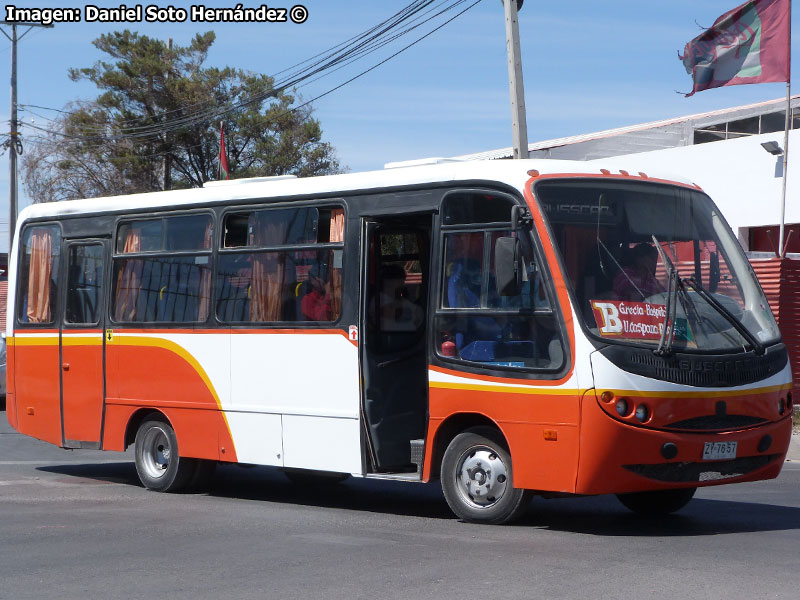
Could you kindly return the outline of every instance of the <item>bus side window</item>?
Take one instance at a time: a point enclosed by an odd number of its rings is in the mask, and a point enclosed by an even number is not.
[[[20,260],[20,284],[21,300],[19,306],[18,318],[20,322],[35,324],[49,324],[54,322],[55,307],[59,282],[59,272],[61,240],[60,230],[55,226],[38,226],[25,229]]]
[[[65,322],[73,324],[95,324],[99,322],[102,297],[102,287],[103,248],[101,244],[88,244],[69,246],[67,269],[67,292],[65,316]]]
[[[490,368],[497,367],[548,370],[560,369],[564,359],[563,346],[559,329],[528,233],[517,233],[520,239],[520,266],[523,270],[519,292],[513,295],[502,295],[498,292],[495,277],[495,243],[498,238],[513,236],[508,229],[473,230],[445,232],[443,236],[443,275],[440,293],[441,302],[436,317],[436,351],[444,358],[459,360]]]
[[[213,232],[213,221],[210,215],[202,213],[120,223],[117,234],[113,281],[112,314],[115,322],[205,322],[209,314],[211,287],[211,255]]]
[[[247,212],[233,212],[225,215],[223,227],[224,235],[218,263],[216,314],[219,321],[231,323],[273,323],[302,321],[317,322],[332,322],[337,320],[341,310],[342,288],[342,249],[330,248],[316,249],[317,244],[342,244],[344,240],[344,210],[340,208],[299,207],[295,208],[260,209]]]

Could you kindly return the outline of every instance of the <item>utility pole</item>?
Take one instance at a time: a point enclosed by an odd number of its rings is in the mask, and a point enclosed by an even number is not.
[[[18,22],[0,21],[0,25],[11,25],[11,36],[4,29],[0,30],[11,42],[11,71],[10,126],[9,138],[5,145],[9,151],[9,254],[11,249],[16,227],[16,222],[18,210],[17,185],[17,155],[22,153],[22,145],[19,132],[17,113],[17,42],[29,32],[34,27],[43,27],[52,28],[54,25],[44,25],[40,23],[28,22]],[[21,36],[17,36],[17,26],[29,27]]]
[[[163,184],[162,189],[166,191],[171,189],[171,160],[169,144],[169,133],[165,131],[164,134],[164,145],[163,168]],[[168,37],[168,50],[169,66],[172,67],[172,57],[173,39]],[[169,68],[165,74],[165,88],[167,87],[170,72]]]
[[[521,8],[524,0],[500,0],[504,3],[506,26],[506,35],[512,124],[513,144],[513,159],[528,159],[528,142],[525,104],[518,22],[518,12]]]

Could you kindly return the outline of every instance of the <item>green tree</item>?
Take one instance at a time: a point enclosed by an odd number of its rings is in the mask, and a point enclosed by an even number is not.
[[[230,67],[220,68],[202,66],[215,39],[214,32],[196,35],[187,46],[168,47],[167,43],[128,30],[103,35],[92,43],[112,60],[96,62],[92,67],[69,70],[72,81],[92,81],[102,93],[94,100],[72,104],[50,132],[40,137],[25,154],[22,167],[27,191],[36,202],[160,190],[164,184],[167,164],[167,187],[179,188],[194,187],[217,177],[220,121],[224,123],[226,147],[231,178],[291,174],[306,176],[340,172],[340,167],[331,144],[322,141],[322,129],[307,105],[292,109],[296,98],[286,90],[274,89],[274,80],[267,75],[250,73]]]

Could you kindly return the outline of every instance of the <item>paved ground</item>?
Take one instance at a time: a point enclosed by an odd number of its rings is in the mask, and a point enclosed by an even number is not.
[[[13,433],[0,413],[0,599],[171,598],[323,598],[327,599],[382,598],[641,598],[798,599],[800,557],[800,453],[792,456],[778,480],[704,489],[682,513],[660,521],[630,515],[613,497],[534,500],[528,515],[516,526],[492,527],[463,524],[452,517],[437,486],[355,480],[333,487],[299,488],[290,484],[278,471],[262,468],[222,467],[210,494],[166,495],[145,491],[138,483],[129,455],[83,451],[64,451]]]

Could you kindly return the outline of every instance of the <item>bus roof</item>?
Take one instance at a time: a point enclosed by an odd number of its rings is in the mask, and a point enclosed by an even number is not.
[[[36,204],[27,207],[19,214],[18,225],[29,219],[84,214],[220,203],[239,200],[301,197],[344,194],[359,191],[371,191],[429,184],[464,181],[496,181],[520,189],[529,178],[528,171],[535,170],[542,175],[557,174],[572,175],[602,174],[601,169],[607,174],[603,161],[577,161],[535,159],[531,160],[503,160],[457,161],[409,166],[395,166],[383,170],[303,178],[287,177],[259,177],[246,180],[232,180],[228,182],[215,182],[202,188],[167,191]],[[678,183],[694,185],[682,177],[669,176],[661,178]],[[634,175],[640,172],[632,168],[629,172]]]

